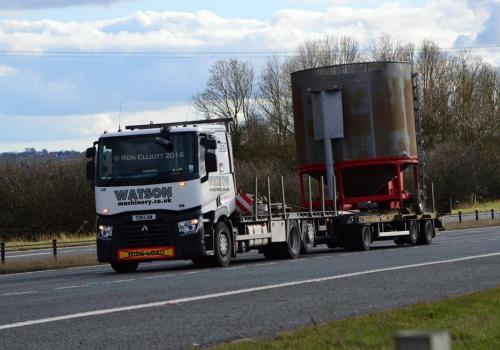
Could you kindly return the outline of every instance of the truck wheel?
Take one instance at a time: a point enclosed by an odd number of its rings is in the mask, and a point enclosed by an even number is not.
[[[301,252],[303,253],[307,253],[311,252],[314,246],[315,238],[314,226],[310,223],[304,221],[302,225],[302,231],[301,248]]]
[[[283,246],[283,254],[284,258],[293,259],[297,258],[300,254],[301,244],[301,240],[299,228],[297,221],[291,220],[289,222],[288,229],[287,242]]]
[[[116,273],[131,273],[136,271],[138,267],[139,263],[137,262],[113,262],[115,263],[111,263],[111,266]]]
[[[366,251],[370,249],[371,241],[371,230],[369,226],[362,226],[358,232],[356,232],[356,234],[354,238],[355,239],[354,246],[357,250],[362,251]]]
[[[216,225],[214,232],[214,261],[215,265],[220,267],[224,267],[229,265],[232,254],[232,242],[230,233],[228,228],[226,224],[221,222]]]
[[[433,238],[434,232],[433,226],[430,220],[426,220],[422,225],[422,229],[420,231],[419,240],[419,244],[431,244]]]
[[[397,237],[394,239],[394,243],[399,246],[401,246],[405,244],[406,244],[406,240],[404,239],[404,235],[403,237]]]
[[[416,245],[418,241],[419,236],[418,223],[415,221],[410,221],[409,224],[409,236],[406,237],[406,240],[408,244],[412,245]]]
[[[337,248],[338,248],[338,245],[332,241],[328,241],[326,244],[328,248],[332,249]]]

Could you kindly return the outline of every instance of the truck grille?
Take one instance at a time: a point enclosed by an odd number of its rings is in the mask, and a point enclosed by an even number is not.
[[[136,225],[129,225],[120,228],[121,238],[121,247],[146,247],[166,245],[171,245],[169,230],[168,226],[164,224],[140,224]],[[143,231],[143,226],[147,226],[147,231]]]

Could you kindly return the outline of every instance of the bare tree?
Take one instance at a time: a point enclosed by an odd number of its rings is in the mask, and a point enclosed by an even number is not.
[[[251,65],[236,59],[229,59],[225,60],[219,60],[209,69],[209,76],[205,90],[194,96],[193,101],[195,108],[202,113],[207,119],[216,118],[233,118],[235,127],[235,132],[238,132],[241,122],[248,123],[253,114],[252,107],[252,101],[254,86],[254,73]]]
[[[264,67],[260,78],[259,85],[258,102],[260,111],[271,127],[271,131],[276,143],[281,145],[284,144],[293,133],[293,119],[290,87],[288,86],[289,80],[286,76],[287,74],[284,69],[284,64],[276,56],[267,61]]]
[[[423,41],[420,47],[416,60],[416,68],[419,74],[420,84],[421,110],[423,121],[425,144],[428,148],[432,148],[435,144],[448,141],[450,132],[448,124],[451,118],[449,106],[451,91],[451,79],[449,59],[434,42],[428,41]]]
[[[306,69],[333,65],[338,64],[346,64],[361,61],[361,56],[359,50],[359,45],[356,40],[348,36],[338,36],[328,35],[323,38],[307,40],[297,48],[297,56],[293,58],[288,62],[288,66],[293,67],[294,70]]]
[[[374,61],[406,61],[412,63],[414,62],[414,55],[415,51],[413,43],[406,43],[404,44],[398,40],[394,39],[391,35],[386,33],[382,33],[372,44],[371,55],[370,59]]]

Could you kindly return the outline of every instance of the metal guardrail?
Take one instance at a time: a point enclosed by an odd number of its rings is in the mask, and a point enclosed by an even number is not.
[[[19,245],[9,246],[4,242],[0,242],[0,263],[4,264],[6,260],[6,252],[20,251],[19,248],[24,248],[47,249],[52,249],[52,256],[54,260],[57,260],[58,249],[61,248],[74,247],[83,245],[87,245],[87,243],[91,243],[95,242],[95,239],[90,240],[76,241],[67,241],[58,243],[57,239],[53,239],[51,244],[43,243],[36,243]]]
[[[453,214],[442,216],[445,218],[458,218],[458,222],[461,223],[463,222],[465,218],[473,218],[475,219],[471,221],[478,221],[481,219],[488,219],[495,220],[495,218],[500,218],[500,212],[496,212],[494,209],[490,209],[492,210],[481,212],[477,210],[476,210],[472,213],[461,213],[463,212],[459,210],[457,214]]]

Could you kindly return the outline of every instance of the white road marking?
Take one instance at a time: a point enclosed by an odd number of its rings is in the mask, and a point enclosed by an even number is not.
[[[384,272],[395,271],[421,267],[435,265],[451,263],[490,257],[500,256],[500,251],[493,253],[451,259],[434,261],[414,264],[390,267],[363,271],[338,275],[302,280],[288,282],[248,288],[190,297],[174,299],[164,301],[105,309],[91,311],[26,321],[0,325],[0,330],[16,328],[73,319],[102,315],[120,312],[136,310],[172,305],[236,295],[287,287],[329,281],[338,279],[347,278]]]
[[[6,253],[6,258],[12,259],[15,258],[25,257],[34,256],[49,255],[53,253],[49,252],[45,252],[43,253],[35,253],[31,254],[15,255],[11,255],[8,253]]]
[[[59,272],[63,271],[80,269],[99,268],[103,268],[103,264],[99,264],[95,265],[84,266],[65,268],[57,269],[53,269],[37,271],[23,272],[7,274],[0,275],[0,278],[13,277],[19,276],[21,275],[36,274],[40,274],[50,272]],[[103,271],[107,270],[111,270],[110,269],[107,265],[106,267]]]
[[[253,265],[251,266],[262,266],[273,265],[277,263],[275,262],[269,262],[265,263],[261,263]]]
[[[176,275],[174,274],[165,274],[165,275],[149,276],[141,278],[144,279],[154,279],[163,278],[172,277]]]
[[[17,292],[2,294],[2,296],[9,296],[18,295],[31,294],[39,292],[37,291],[25,291],[23,292]]]
[[[122,283],[127,282],[134,281],[137,279],[125,279],[121,280],[116,280],[112,281],[104,282],[105,284],[118,283]]]
[[[249,265],[239,265],[241,266],[229,267],[229,268],[227,267],[221,270],[224,270],[222,271],[233,270],[238,269],[245,268],[249,267]]]
[[[332,257],[330,256],[321,256],[319,257],[315,257],[311,259],[326,259]],[[339,257],[341,254],[338,254]],[[335,256],[337,256],[336,254]]]
[[[74,285],[59,287],[53,289],[56,290],[62,290],[69,289],[80,288],[87,287],[93,285],[97,285],[97,283],[88,283],[86,284],[78,285]]]

